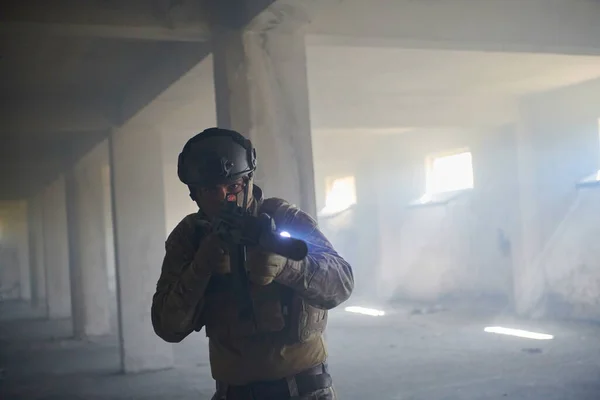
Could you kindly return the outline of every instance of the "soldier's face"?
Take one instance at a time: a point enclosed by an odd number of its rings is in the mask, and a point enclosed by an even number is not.
[[[234,194],[238,195],[238,205],[242,200],[244,187],[247,183],[242,179],[239,179],[231,183],[225,184],[218,184],[212,187],[202,187],[197,189],[197,193],[198,205],[209,217],[213,217],[217,215],[225,199],[227,194]]]

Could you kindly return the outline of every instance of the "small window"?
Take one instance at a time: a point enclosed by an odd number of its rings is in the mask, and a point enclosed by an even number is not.
[[[456,153],[449,155],[430,157],[427,161],[426,190],[426,194],[430,195],[473,188],[474,182],[473,178],[472,159],[471,152],[465,151],[464,152]]]
[[[326,195],[325,206],[320,213],[322,215],[329,215],[338,213],[348,209],[357,202],[355,180],[354,175],[341,178],[333,179],[328,179]]]

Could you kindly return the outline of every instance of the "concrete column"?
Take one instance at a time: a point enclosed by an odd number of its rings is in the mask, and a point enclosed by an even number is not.
[[[104,194],[102,178],[102,166],[108,163],[108,141],[103,141],[82,158],[73,168],[69,175],[67,188],[69,209],[70,242],[73,322],[74,333],[76,337],[80,337],[109,334],[110,330],[110,321],[109,298],[104,219]]]
[[[19,295],[20,299],[27,301],[31,300],[31,275],[29,253],[28,215],[27,206],[27,202],[21,201],[15,204],[15,212],[13,224],[14,234],[14,238],[18,251],[17,257],[19,272]]]
[[[118,330],[118,322],[116,281],[115,258],[113,217],[112,212],[112,200],[110,176],[110,167],[107,163],[102,169],[103,202],[104,210],[104,229],[106,257],[106,267],[108,287],[110,326],[110,331],[116,333]]]
[[[66,191],[65,178],[63,175],[47,187],[43,195],[43,225],[44,247],[44,257],[46,264],[46,289],[48,312],[49,318],[67,318],[71,316],[71,297],[70,282],[69,259],[68,230],[66,208]]]
[[[46,279],[44,253],[43,218],[43,207],[41,195],[37,194],[31,198],[28,204],[29,249],[31,272],[31,293],[32,305],[36,308],[40,307],[46,303]]]
[[[2,297],[5,299],[14,299],[29,300],[31,295],[30,287],[29,250],[27,226],[27,205],[25,201],[8,201],[0,203],[0,285],[2,289]]]
[[[110,166],[107,164],[102,167],[103,204],[104,210],[105,249],[106,251],[106,269],[108,280],[108,287],[111,298],[115,295],[116,291],[115,262],[114,235],[112,208],[112,201],[110,175]]]
[[[271,14],[263,13],[244,31],[231,30],[216,23],[213,30],[213,53],[218,126],[237,130],[250,137],[257,149],[258,163],[256,183],[264,188],[266,197],[276,196],[285,198],[316,217],[313,162],[304,34],[299,29],[301,25],[277,21]]]
[[[577,201],[576,183],[598,169],[598,112],[600,80],[587,83],[527,98],[521,101],[517,137],[520,226],[520,237],[517,243],[514,260],[515,296],[516,309],[521,314],[532,314],[544,300],[544,296],[552,292],[548,282],[548,259],[553,241],[560,234],[560,230],[570,217],[570,211]]]
[[[119,324],[122,368],[124,372],[135,372],[165,368],[173,366],[173,347],[158,337],[153,331],[150,312],[152,299],[160,273],[161,264],[164,257],[165,227],[165,218],[163,172],[160,135],[158,131],[148,126],[128,125],[111,133],[110,142],[111,160],[113,219],[114,223]]]

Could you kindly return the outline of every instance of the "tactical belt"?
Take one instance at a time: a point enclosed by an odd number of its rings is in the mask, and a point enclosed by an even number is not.
[[[325,389],[332,386],[332,380],[326,364],[321,364],[317,366],[304,371],[290,378],[286,378],[274,381],[256,382],[247,385],[237,386],[228,385],[226,391],[226,400],[242,400],[254,399],[258,400],[265,399],[288,399],[306,395],[321,389]]]

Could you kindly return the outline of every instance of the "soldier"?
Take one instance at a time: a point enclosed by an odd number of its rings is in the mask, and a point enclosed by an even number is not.
[[[166,252],[152,305],[152,322],[156,334],[167,342],[180,342],[193,331],[199,331],[204,327],[208,338],[211,369],[217,388],[214,400],[336,399],[326,361],[327,354],[323,336],[327,321],[327,312],[349,298],[354,286],[352,269],[319,230],[315,221],[303,211],[281,199],[275,198],[264,199],[260,188],[252,183],[256,165],[256,152],[250,141],[235,131],[211,127],[190,139],[179,156],[178,173],[180,180],[189,187],[191,197],[199,207],[199,212],[185,217],[166,239]],[[253,215],[265,213],[272,217],[277,227],[289,232],[308,243],[308,256],[301,261],[294,261],[260,248],[249,248],[246,265],[253,307],[254,321],[244,320],[240,315],[232,288],[229,257],[220,238],[205,227],[220,210],[226,195],[237,195],[238,205],[245,203]]]

